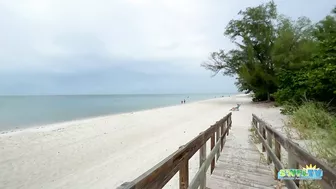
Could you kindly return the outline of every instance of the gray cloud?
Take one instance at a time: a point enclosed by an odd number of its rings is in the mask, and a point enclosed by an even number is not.
[[[116,0],[112,1],[98,0],[15,0],[11,1],[0,1],[0,23],[2,27],[0,31],[0,90],[1,94],[10,93],[83,93],[102,92],[111,93],[115,92],[174,91],[184,90],[197,91],[235,90],[232,78],[220,77],[210,78],[208,73],[199,66],[201,62],[207,59],[209,52],[233,47],[232,43],[222,35],[225,27],[229,20],[237,17],[237,12],[245,7],[257,5],[267,0],[235,1],[229,1],[216,0],[211,2],[187,0],[186,1],[170,0],[157,1],[153,0]],[[316,21],[324,17],[335,4],[332,0],[308,1],[302,1],[276,0],[280,12],[293,17],[305,15]],[[198,85],[193,84],[197,81]]]

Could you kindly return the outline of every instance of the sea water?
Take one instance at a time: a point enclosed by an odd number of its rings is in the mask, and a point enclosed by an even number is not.
[[[34,126],[61,122],[107,115],[121,113],[130,112],[148,109],[168,106],[180,104],[182,100],[186,99],[186,103],[230,95],[228,94],[170,94],[168,95],[160,94],[154,95],[64,95],[42,96],[0,96],[0,130],[2,131],[16,129],[20,129]]]

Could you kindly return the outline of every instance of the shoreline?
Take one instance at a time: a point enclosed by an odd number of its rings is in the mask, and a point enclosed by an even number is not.
[[[180,104],[163,106],[152,108],[145,109],[134,111],[115,113],[97,116],[88,117],[77,119],[61,121],[59,122],[49,123],[38,125],[32,125],[27,127],[8,130],[1,130],[0,132],[0,136],[5,136],[19,134],[23,132],[30,132],[45,131],[49,131],[56,130],[62,127],[66,127],[70,126],[74,124],[82,124],[84,123],[98,120],[108,118],[115,116],[131,114],[145,112],[145,111],[156,110],[173,107],[191,104],[202,102],[209,101],[216,99],[221,99],[240,96],[243,94],[234,94],[236,95],[232,95],[221,97],[211,98],[209,99],[192,101],[192,102],[184,104]]]
[[[252,113],[265,116],[279,121],[279,112],[269,108],[251,103],[251,98],[243,94],[210,99],[171,106],[126,113],[95,118],[42,126],[40,129],[32,128],[0,135],[0,162],[1,176],[0,188],[24,188],[28,189],[41,188],[55,189],[60,188],[81,188],[86,189],[115,188],[125,182],[131,181],[139,176],[177,150],[179,146],[184,145],[200,133],[205,130],[229,113],[231,108],[237,104],[242,104],[240,112],[233,112],[233,127],[241,127],[248,131]],[[196,173],[199,167],[198,157],[196,153],[189,161],[191,178]],[[168,189],[177,188],[178,175],[176,176],[164,187]]]

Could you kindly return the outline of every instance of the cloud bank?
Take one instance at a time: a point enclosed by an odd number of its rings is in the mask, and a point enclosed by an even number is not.
[[[261,0],[239,1],[216,0],[212,1],[190,0],[115,0],[111,1],[105,0],[0,0],[0,90],[2,94],[79,93],[163,93],[177,93],[182,90],[186,92],[232,92],[236,91],[233,83],[234,79],[225,77],[211,79],[210,74],[199,66],[202,61],[206,60],[210,52],[221,49],[229,49],[234,46],[222,34],[227,23],[234,18],[239,10],[265,2]],[[288,15],[296,17],[305,15],[317,20],[326,15],[332,7],[332,1],[322,0],[318,2],[280,0],[275,2],[279,5],[279,11]]]

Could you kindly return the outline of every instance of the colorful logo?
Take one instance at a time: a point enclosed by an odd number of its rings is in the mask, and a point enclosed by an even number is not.
[[[313,167],[311,163],[310,166],[306,165],[306,168],[300,169],[281,169],[278,173],[278,179],[281,180],[321,180],[323,176],[323,170],[318,168],[316,168],[316,165],[314,166]]]

